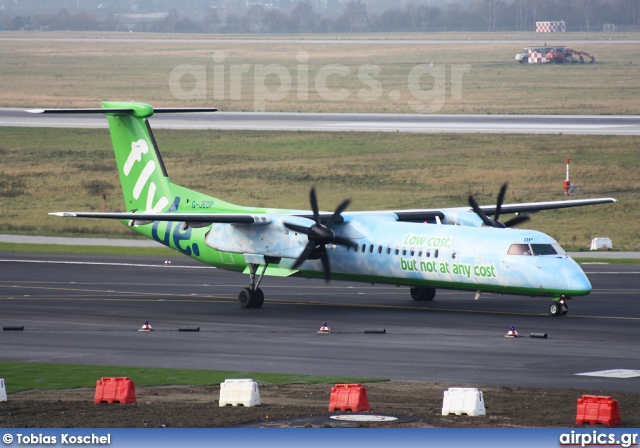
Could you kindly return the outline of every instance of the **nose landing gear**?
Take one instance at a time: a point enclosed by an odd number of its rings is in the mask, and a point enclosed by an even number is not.
[[[568,306],[566,302],[566,298],[563,297],[555,299],[550,303],[549,310],[550,315],[554,316],[565,315],[568,313]]]

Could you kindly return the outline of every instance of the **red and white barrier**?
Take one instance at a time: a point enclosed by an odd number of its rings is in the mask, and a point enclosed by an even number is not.
[[[546,22],[536,22],[536,33],[551,33],[566,32],[566,23],[563,21],[548,21]]]

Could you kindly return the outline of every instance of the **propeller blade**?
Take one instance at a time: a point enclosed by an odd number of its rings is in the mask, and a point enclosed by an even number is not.
[[[325,226],[329,227],[333,224],[336,218],[341,215],[342,212],[347,208],[350,203],[350,200],[344,200],[336,209],[334,213],[330,218]]]
[[[496,222],[487,216],[484,211],[480,208],[474,198],[470,194],[469,199],[469,203],[473,210],[482,220],[487,226],[496,227],[497,227]]]
[[[305,248],[292,267],[292,269],[296,269],[305,261],[306,261],[315,248],[315,244],[313,241],[309,241]]]
[[[498,195],[496,207],[496,211],[493,218],[497,223],[499,220],[499,218],[501,210],[507,187],[507,183],[504,183],[501,187]]]
[[[331,271],[329,259],[326,249],[323,248],[322,254],[321,257],[323,268],[325,276],[325,281],[328,282],[330,281],[331,273]]]
[[[473,210],[482,220],[486,225],[498,228],[506,228],[514,226],[530,219],[529,215],[520,215],[504,223],[500,222],[499,219],[508,184],[504,183],[501,187],[497,199],[497,201],[493,219],[489,218],[486,214],[478,205],[473,197],[469,195],[469,203]]]
[[[531,218],[527,215],[521,215],[516,217],[515,217],[504,223],[505,227],[513,227],[521,223],[529,220]]]
[[[313,187],[310,191],[310,201],[313,213],[314,213],[314,219],[317,225],[321,225],[319,215],[317,199],[316,195],[315,190]]]
[[[346,247],[356,248],[358,247],[357,243],[354,242],[346,238],[342,237],[335,237],[333,243],[337,245],[348,246]]]
[[[294,231],[308,235],[308,242],[304,249],[291,268],[296,269],[305,261],[312,257],[314,260],[320,258],[322,262],[325,279],[328,282],[331,276],[331,269],[326,244],[333,244],[352,247],[358,247],[355,243],[344,237],[337,237],[330,227],[348,206],[351,201],[345,200],[338,206],[325,225],[321,224],[318,208],[317,196],[313,187],[309,192],[309,197],[314,216],[315,224],[307,227],[292,223],[284,223],[285,227]]]

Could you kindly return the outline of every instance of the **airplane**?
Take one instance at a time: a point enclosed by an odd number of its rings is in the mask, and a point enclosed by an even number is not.
[[[214,112],[218,109],[154,108],[147,104],[135,102],[102,102],[102,107],[86,109],[31,109],[29,113],[86,113],[106,115],[110,131],[127,212],[54,212],[49,214],[64,217],[116,219],[141,234],[211,266],[249,274],[249,285],[238,293],[238,303],[243,308],[262,308],[265,297],[260,285],[264,276],[271,276],[333,279],[410,287],[411,299],[418,301],[433,301],[437,288],[475,292],[477,300],[481,293],[491,293],[552,298],[548,313],[555,316],[568,314],[568,299],[589,294],[593,288],[580,267],[553,238],[539,231],[511,228],[529,219],[529,214],[544,210],[617,202],[615,198],[601,198],[510,204],[503,204],[507,184],[501,188],[495,205],[481,206],[469,195],[469,205],[449,208],[361,211],[346,211],[350,201],[344,199],[333,212],[320,211],[315,189],[311,188],[309,196],[311,210],[294,210],[240,206],[180,186],[170,181],[148,120],[156,113]],[[499,218],[507,212],[517,215],[503,223]]]

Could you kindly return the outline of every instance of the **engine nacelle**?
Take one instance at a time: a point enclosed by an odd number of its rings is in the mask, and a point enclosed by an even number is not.
[[[284,225],[284,221],[307,227],[313,225],[314,221],[305,218],[295,217],[272,217],[269,223],[260,225],[250,224],[212,224],[211,228],[207,233],[205,239],[206,245],[218,251],[245,254],[260,254],[266,256],[278,258],[298,258],[309,241],[307,235],[298,233],[288,229]]]
[[[466,211],[446,210],[448,211],[444,211],[444,217],[442,220],[442,224],[465,226],[481,227],[483,223],[482,219],[475,213]]]

